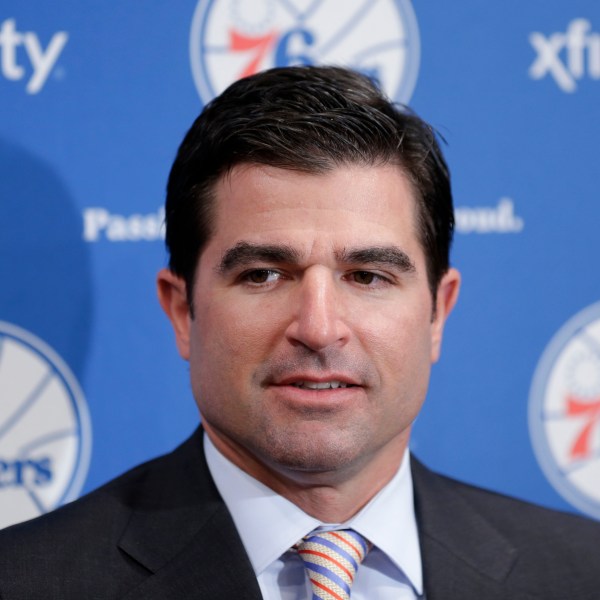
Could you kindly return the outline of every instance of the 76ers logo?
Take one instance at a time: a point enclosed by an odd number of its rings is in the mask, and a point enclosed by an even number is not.
[[[568,321],[552,340],[544,352],[536,371],[531,391],[529,423],[536,454],[547,477],[560,494],[572,504],[589,515],[600,519],[600,302],[587,308]]]
[[[77,497],[84,482],[88,467],[91,443],[91,432],[87,404],[78,383],[69,368],[51,347],[31,333],[9,323],[0,321],[0,528],[35,517]]]
[[[377,79],[390,97],[404,103],[408,102],[415,85],[419,63],[419,35],[410,0],[258,0],[199,0],[192,22],[190,41],[190,57],[194,79],[201,98],[205,103],[221,92],[233,81],[271,67],[305,64],[335,64],[353,68]]]

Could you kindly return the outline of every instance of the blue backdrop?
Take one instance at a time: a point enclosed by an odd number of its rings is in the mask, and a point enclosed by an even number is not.
[[[397,0],[182,0],[176,3],[59,0],[55,2],[9,0],[0,7],[0,517],[0,526],[40,513],[95,487],[138,462],[172,448],[197,426],[198,417],[188,383],[187,365],[178,357],[170,328],[156,301],[154,277],[166,261],[161,226],[165,182],[177,145],[206,100],[240,75],[270,66],[300,62],[348,64],[379,77],[391,97],[408,103],[447,139],[446,153],[453,175],[457,223],[453,262],[465,277],[460,302],[448,325],[442,360],[434,369],[429,398],[413,433],[412,449],[431,467],[448,474],[539,503],[600,518],[600,326],[598,152],[600,123],[600,4],[592,0],[416,2]]]

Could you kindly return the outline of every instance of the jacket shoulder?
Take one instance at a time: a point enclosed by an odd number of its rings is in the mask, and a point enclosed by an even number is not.
[[[188,506],[198,506],[199,499],[212,480],[199,481],[198,474],[203,462],[200,437],[196,434],[173,452],[147,462],[136,467],[81,498],[41,517],[0,530],[0,598],[43,598],[44,590],[53,592],[52,598],[70,599],[118,597],[123,589],[129,589],[148,576],[148,569],[125,556],[117,545],[134,513],[159,513],[167,518],[172,514],[179,519]]]
[[[417,517],[419,524],[425,572],[429,571],[430,579],[435,580],[445,564],[454,564],[456,569],[463,568],[463,578],[468,573],[472,575],[472,581],[488,582],[491,587],[516,596],[517,591],[531,597],[549,599],[567,598],[571,600],[596,598],[600,587],[600,522],[546,508],[433,473],[414,459],[412,466]]]
[[[546,546],[548,540],[552,539],[567,550],[570,546],[575,551],[587,548],[598,547],[600,540],[600,523],[589,518],[548,508],[520,499],[441,476],[464,500],[476,510],[482,512],[497,529],[505,532],[510,538],[528,546],[538,543],[542,547]]]

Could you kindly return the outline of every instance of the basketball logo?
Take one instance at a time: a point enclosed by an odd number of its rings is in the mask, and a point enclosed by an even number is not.
[[[327,64],[350,67],[377,80],[390,98],[407,104],[415,86],[419,64],[420,46],[418,29],[410,0],[345,0],[341,2],[337,0],[199,0],[192,21],[190,36],[190,59],[194,81],[202,100],[205,104],[236,80],[268,68],[295,65]]]
[[[529,413],[529,426],[535,453],[546,476],[555,489],[574,506],[588,515],[600,519],[600,301],[579,313],[562,327],[548,345],[536,369],[530,394]]]
[[[87,406],[77,381],[63,360],[44,342],[30,333],[9,323],[0,322],[0,528],[40,515],[76,498],[82,487],[88,468],[91,443],[91,432]]]

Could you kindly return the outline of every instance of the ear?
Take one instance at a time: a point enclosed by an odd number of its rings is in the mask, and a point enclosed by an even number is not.
[[[190,333],[191,321],[190,308],[188,302],[186,284],[184,280],[168,269],[162,269],[157,276],[157,289],[159,301],[163,309],[170,321],[173,327],[176,339],[176,343],[179,353],[185,360],[189,360],[190,352]]]
[[[450,268],[443,276],[438,286],[436,298],[436,309],[434,317],[431,324],[431,363],[438,362],[441,352],[442,339],[445,323],[458,298],[461,279],[460,274],[455,268]]]

